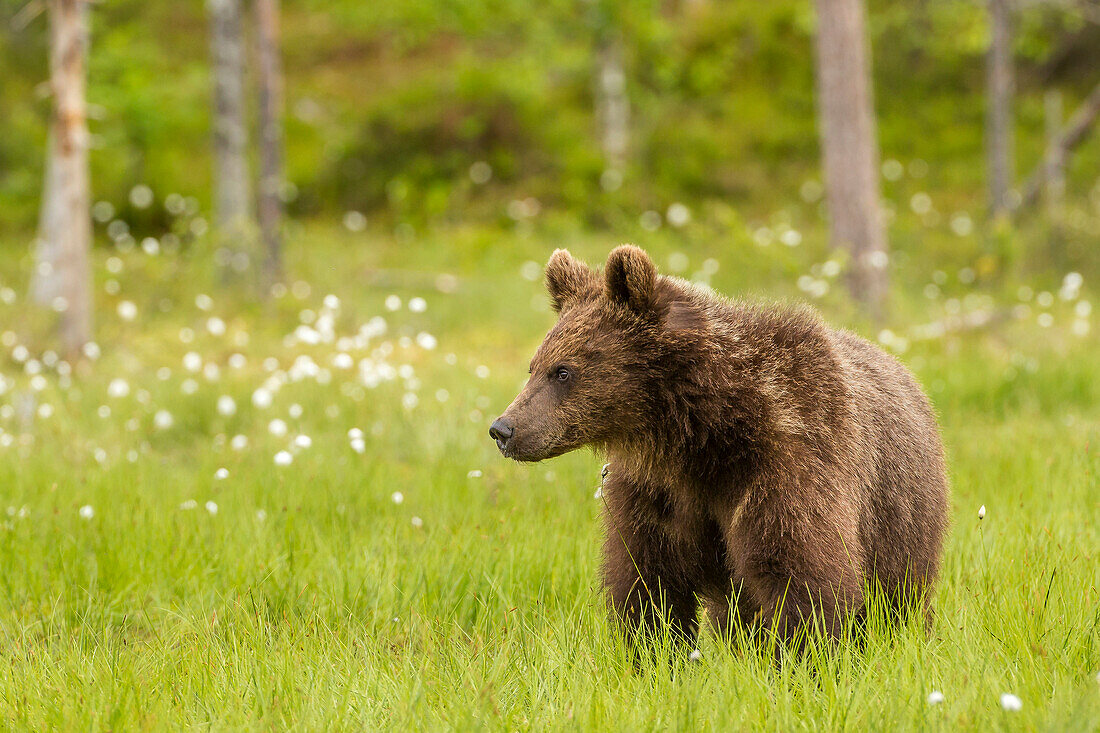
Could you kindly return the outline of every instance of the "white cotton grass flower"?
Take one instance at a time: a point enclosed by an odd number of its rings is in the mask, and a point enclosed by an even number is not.
[[[270,434],[276,437],[281,437],[286,435],[288,431],[288,427],[286,422],[278,417],[269,422],[268,426],[268,430]]]
[[[221,336],[225,334],[226,330],[226,325],[223,319],[215,316],[208,319],[206,323],[207,331],[214,336]]]
[[[213,300],[209,295],[200,293],[195,297],[195,304],[198,309],[204,311],[209,311],[213,306]]]
[[[157,429],[165,430],[171,427],[174,423],[174,419],[172,415],[169,411],[162,409],[157,412],[154,416],[154,424]]]
[[[979,507],[978,514],[977,512],[979,521],[983,520],[986,514],[986,508],[984,504]]]
[[[190,499],[183,502],[179,505],[179,509],[186,511],[195,509],[198,505],[196,500]]]
[[[262,522],[266,521],[267,515],[266,511],[262,509],[258,509],[255,515],[257,521]]]
[[[360,211],[350,210],[344,214],[342,221],[345,228],[352,232],[360,232],[365,229],[367,222],[367,218]]]
[[[212,515],[216,515],[218,512],[218,506],[213,500],[205,502],[205,506],[206,510]]]
[[[129,384],[124,379],[116,378],[111,381],[108,387],[108,395],[113,398],[121,398],[125,397],[129,394],[130,390]]]
[[[361,438],[353,438],[350,442],[350,446],[356,453],[361,454],[365,453],[365,441]]]
[[[435,336],[427,332],[421,332],[417,335],[416,340],[417,344],[422,348],[426,350],[434,350],[438,344],[438,342]]]
[[[131,321],[135,319],[138,313],[137,306],[132,301],[124,300],[118,303],[116,310],[119,317],[126,321]]]
[[[674,202],[667,208],[666,217],[670,225],[678,228],[687,224],[691,218],[691,213],[689,208],[685,205],[679,202]]]
[[[702,660],[702,652],[698,649],[694,649],[689,655],[689,660],[697,662]]]
[[[260,387],[253,392],[252,397],[252,404],[259,409],[265,409],[271,406],[273,399],[271,391],[264,387]]]
[[[288,466],[292,463],[293,459],[292,455],[287,450],[281,450],[275,454],[274,459],[275,464],[279,466]]]
[[[83,505],[79,510],[79,515],[82,519],[87,520],[91,520],[94,516],[95,513],[93,507],[90,505]]]
[[[228,359],[228,365],[233,369],[238,370],[243,368],[247,363],[246,357],[240,353],[232,353]]]
[[[467,474],[467,478],[473,479],[474,478],[481,478],[483,474],[481,470],[477,469],[472,469]]]
[[[289,406],[288,411],[289,416],[294,419],[300,418],[303,414],[303,409],[301,405],[297,403],[294,403]]]
[[[185,369],[190,372],[197,372],[202,369],[203,361],[201,355],[194,351],[190,351],[184,355],[182,362]]]
[[[944,702],[945,698],[944,694],[938,690],[932,690],[927,697],[927,701],[928,705],[933,706],[937,705]]]
[[[235,451],[243,451],[248,445],[248,437],[242,434],[236,434],[230,441],[230,447]]]
[[[356,427],[352,427],[347,433],[349,440],[362,439],[364,435],[362,430]]]
[[[384,307],[389,311],[396,311],[400,308],[402,303],[401,298],[396,295],[390,294],[392,295],[387,296],[384,302]]]
[[[229,477],[229,470],[223,467],[219,467],[215,472],[214,477],[217,480],[223,480]]]
[[[217,401],[217,412],[222,415],[228,417],[234,415],[237,409],[236,403],[232,397],[228,395],[221,395]]]
[[[424,298],[418,296],[410,299],[408,303],[408,307],[411,312],[418,313],[426,312],[427,304]]]
[[[421,517],[417,516],[413,516],[411,519],[411,523],[413,527],[417,528],[421,528],[423,525],[423,521]]]
[[[1007,711],[1014,712],[1021,710],[1023,705],[1022,700],[1017,696],[1011,693],[1003,693],[1000,697],[1000,702],[1003,709]]]
[[[394,504],[401,504],[404,500],[404,496],[401,491],[396,491],[391,494],[391,499]]]
[[[293,443],[296,448],[303,449],[307,449],[311,447],[312,443],[312,439],[308,435],[300,434],[295,437]]]

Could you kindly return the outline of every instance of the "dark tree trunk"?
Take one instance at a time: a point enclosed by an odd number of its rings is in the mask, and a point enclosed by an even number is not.
[[[1010,0],[989,0],[989,14],[991,37],[987,63],[987,91],[988,99],[987,122],[987,169],[991,215],[995,218],[1004,216],[1011,207],[1011,189],[1014,176],[1013,161],[1013,120],[1012,105],[1014,90],[1011,13]]]
[[[1045,153],[1046,172],[1045,177],[1045,192],[1048,215],[1052,226],[1057,229],[1060,225],[1065,188],[1065,156],[1059,144],[1062,130],[1062,117],[1063,111],[1062,96],[1060,92],[1053,90],[1045,94],[1045,114],[1047,145]]]

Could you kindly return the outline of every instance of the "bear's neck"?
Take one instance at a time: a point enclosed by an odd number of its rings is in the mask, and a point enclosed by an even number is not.
[[[645,401],[642,424],[606,447],[606,454],[617,464],[621,464],[640,480],[664,483],[685,483],[702,486],[747,481],[757,469],[777,411],[775,389],[767,381],[767,374],[774,365],[764,366],[738,346],[738,338],[708,339],[688,350],[662,354],[661,364]]]

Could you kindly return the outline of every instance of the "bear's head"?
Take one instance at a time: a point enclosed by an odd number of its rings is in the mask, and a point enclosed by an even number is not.
[[[546,269],[547,287],[559,319],[531,359],[527,384],[488,431],[504,455],[524,462],[551,458],[586,445],[605,447],[627,440],[643,428],[654,413],[661,385],[676,360],[669,357],[700,336],[703,320],[685,285],[658,275],[650,257],[637,246],[623,245],[610,252],[602,277],[562,248],[553,252]]]

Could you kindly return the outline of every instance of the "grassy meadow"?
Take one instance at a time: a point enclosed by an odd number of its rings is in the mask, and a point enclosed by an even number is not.
[[[617,240],[565,228],[543,233],[455,227],[408,240],[370,227],[359,232],[315,223],[292,230],[286,287],[258,306],[241,283],[221,283],[201,239],[181,252],[105,247],[95,251],[98,342],[89,357],[69,365],[34,339],[42,317],[23,302],[30,264],[22,247],[0,249],[0,361],[0,721],[12,729],[353,729],[710,730],[911,729],[1100,730],[1100,345],[1089,329],[1088,285],[1071,276],[1001,289],[913,256],[902,266],[888,330],[856,319],[840,292],[840,268],[809,238],[797,246],[700,232],[634,232],[661,266],[746,297],[809,298],[831,319],[889,344],[915,370],[940,412],[953,484],[953,516],[932,639],[913,626],[892,634],[872,630],[866,649],[814,648],[801,663],[776,666],[764,654],[732,650],[704,632],[698,662],[662,659],[634,670],[628,648],[609,630],[598,582],[600,459],[585,452],[530,466],[501,459],[485,430],[524,380],[527,358],[553,320],[540,282],[542,264],[556,245],[599,263]],[[974,313],[994,314],[989,327],[964,327]],[[1005,692],[1020,698],[1019,711],[1002,707]]]

